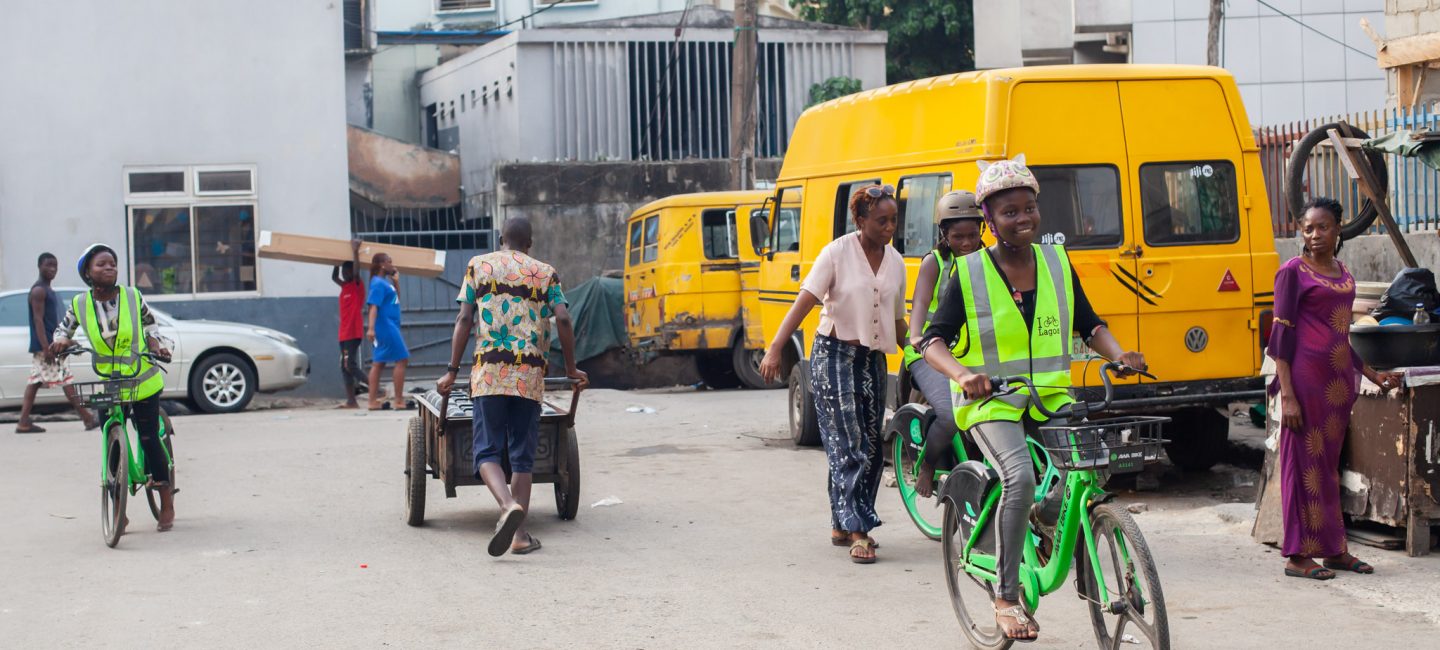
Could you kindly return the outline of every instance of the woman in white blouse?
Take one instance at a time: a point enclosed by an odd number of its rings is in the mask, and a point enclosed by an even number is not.
[[[868,532],[882,523],[874,508],[883,468],[882,430],[887,379],[885,357],[905,344],[905,270],[902,256],[890,244],[896,230],[898,209],[892,185],[873,185],[856,190],[848,205],[857,230],[830,243],[821,250],[760,365],[760,372],[767,382],[777,379],[784,346],[815,306],[823,305],[818,330],[811,349],[810,374],[820,433],[829,462],[829,494],[832,518],[832,544],[849,547],[852,562],[867,564],[876,562],[875,543]]]

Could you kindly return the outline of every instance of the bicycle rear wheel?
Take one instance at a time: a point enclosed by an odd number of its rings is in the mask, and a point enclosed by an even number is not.
[[[106,429],[101,488],[102,534],[107,547],[115,547],[124,531],[126,520],[126,506],[129,493],[129,449],[124,425],[117,423],[111,425]]]
[[[173,430],[169,417],[162,412],[161,416],[165,434],[160,438],[168,457],[170,484],[172,491],[172,496],[179,491],[176,481],[175,459],[172,434]],[[158,490],[154,487],[147,485],[145,490],[147,503],[152,514],[156,521],[160,521],[160,498]]]
[[[911,436],[924,425],[924,420],[912,417],[900,422],[893,423],[896,428],[892,436],[892,456],[896,477],[896,483],[902,502],[915,526],[929,539],[938,541],[941,537],[941,520],[943,513],[934,497],[926,498],[919,495],[915,488],[920,467],[918,457],[920,452],[913,443]],[[923,440],[923,430],[918,435]],[[931,485],[938,487],[938,481]]]
[[[1100,647],[1115,649],[1133,647],[1169,650],[1170,644],[1167,615],[1156,566],[1138,526],[1128,513],[1110,504],[1095,507],[1091,516],[1100,568],[1105,584],[1105,590],[1102,594],[1082,541],[1080,547],[1077,585],[1083,599],[1087,600],[1097,641]]]
[[[947,500],[943,508],[942,547],[947,586],[953,608],[963,633],[974,647],[983,650],[1003,650],[1011,647],[1013,641],[1005,638],[1003,631],[995,621],[992,584],[966,572],[962,566],[960,554],[965,542],[961,537],[957,508]]]

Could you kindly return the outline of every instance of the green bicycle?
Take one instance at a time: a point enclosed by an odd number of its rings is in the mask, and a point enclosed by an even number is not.
[[[102,533],[106,545],[112,548],[117,545],[128,522],[126,515],[127,498],[144,488],[151,513],[158,522],[160,518],[159,494],[145,471],[144,453],[139,443],[137,430],[130,425],[125,406],[129,401],[125,398],[139,383],[134,376],[106,376],[102,374],[102,381],[74,383],[81,400],[89,407],[104,415],[101,485]],[[167,457],[172,493],[177,494],[173,446],[173,428],[168,416],[162,410],[160,420],[160,441]],[[76,346],[59,353],[61,357],[94,352],[88,349]],[[163,371],[164,367],[158,364],[169,361],[147,352],[141,355]]]
[[[1170,418],[1134,416],[1086,421],[1087,414],[1107,409],[1114,394],[1110,376],[1123,366],[1108,362],[1101,371],[1106,394],[1103,403],[1076,402],[1053,413],[1036,398],[1031,402],[1053,422],[1039,427],[1041,441],[1031,444],[1032,458],[1045,465],[1037,490],[1037,502],[1065,472],[1061,516],[1052,536],[1045,534],[1032,523],[1024,545],[1020,569],[1021,601],[1028,614],[1036,611],[1041,597],[1062,588],[1073,564],[1077,570],[1075,584],[1079,597],[1087,602],[1097,641],[1102,648],[1118,649],[1142,640],[1126,632],[1130,627],[1158,650],[1170,649],[1168,621],[1156,565],[1139,528],[1126,510],[1106,503],[1110,497],[1101,489],[1110,475],[1139,472],[1148,463],[1158,461],[1162,445],[1161,428]],[[961,629],[975,648],[1002,649],[1013,645],[995,621],[993,600],[998,568],[993,517],[1002,491],[996,471],[977,460],[958,463],[939,490],[943,504],[941,539],[948,591]],[[1025,388],[1035,395],[1035,385],[1024,377],[992,378],[997,395]]]

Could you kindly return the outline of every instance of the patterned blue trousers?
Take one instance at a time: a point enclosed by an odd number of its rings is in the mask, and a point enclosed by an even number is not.
[[[850,345],[824,335],[816,337],[811,352],[811,390],[816,408],[818,425],[829,466],[829,495],[834,529],[850,532],[867,532],[883,524],[874,509],[884,465],[882,431],[885,389],[887,378],[884,354],[864,347]]]

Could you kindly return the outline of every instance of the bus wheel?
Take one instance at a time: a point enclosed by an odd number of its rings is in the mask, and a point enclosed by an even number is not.
[[[1227,448],[1229,424],[1229,418],[1217,409],[1206,407],[1196,407],[1182,410],[1172,415],[1172,422],[1167,425],[1165,436],[1171,440],[1165,447],[1172,463],[1186,471],[1207,471],[1223,458]]]
[[[705,384],[714,389],[732,389],[739,388],[742,383],[741,378],[737,376],[728,354],[723,353],[719,354],[709,353],[695,356],[696,365],[698,373]]]
[[[764,356],[764,350],[752,350],[744,348],[744,338],[737,340],[732,348],[731,355],[734,373],[745,387],[753,389],[776,389],[786,386],[784,377],[777,377],[776,381],[768,383],[764,381],[759,371],[759,365]]]

